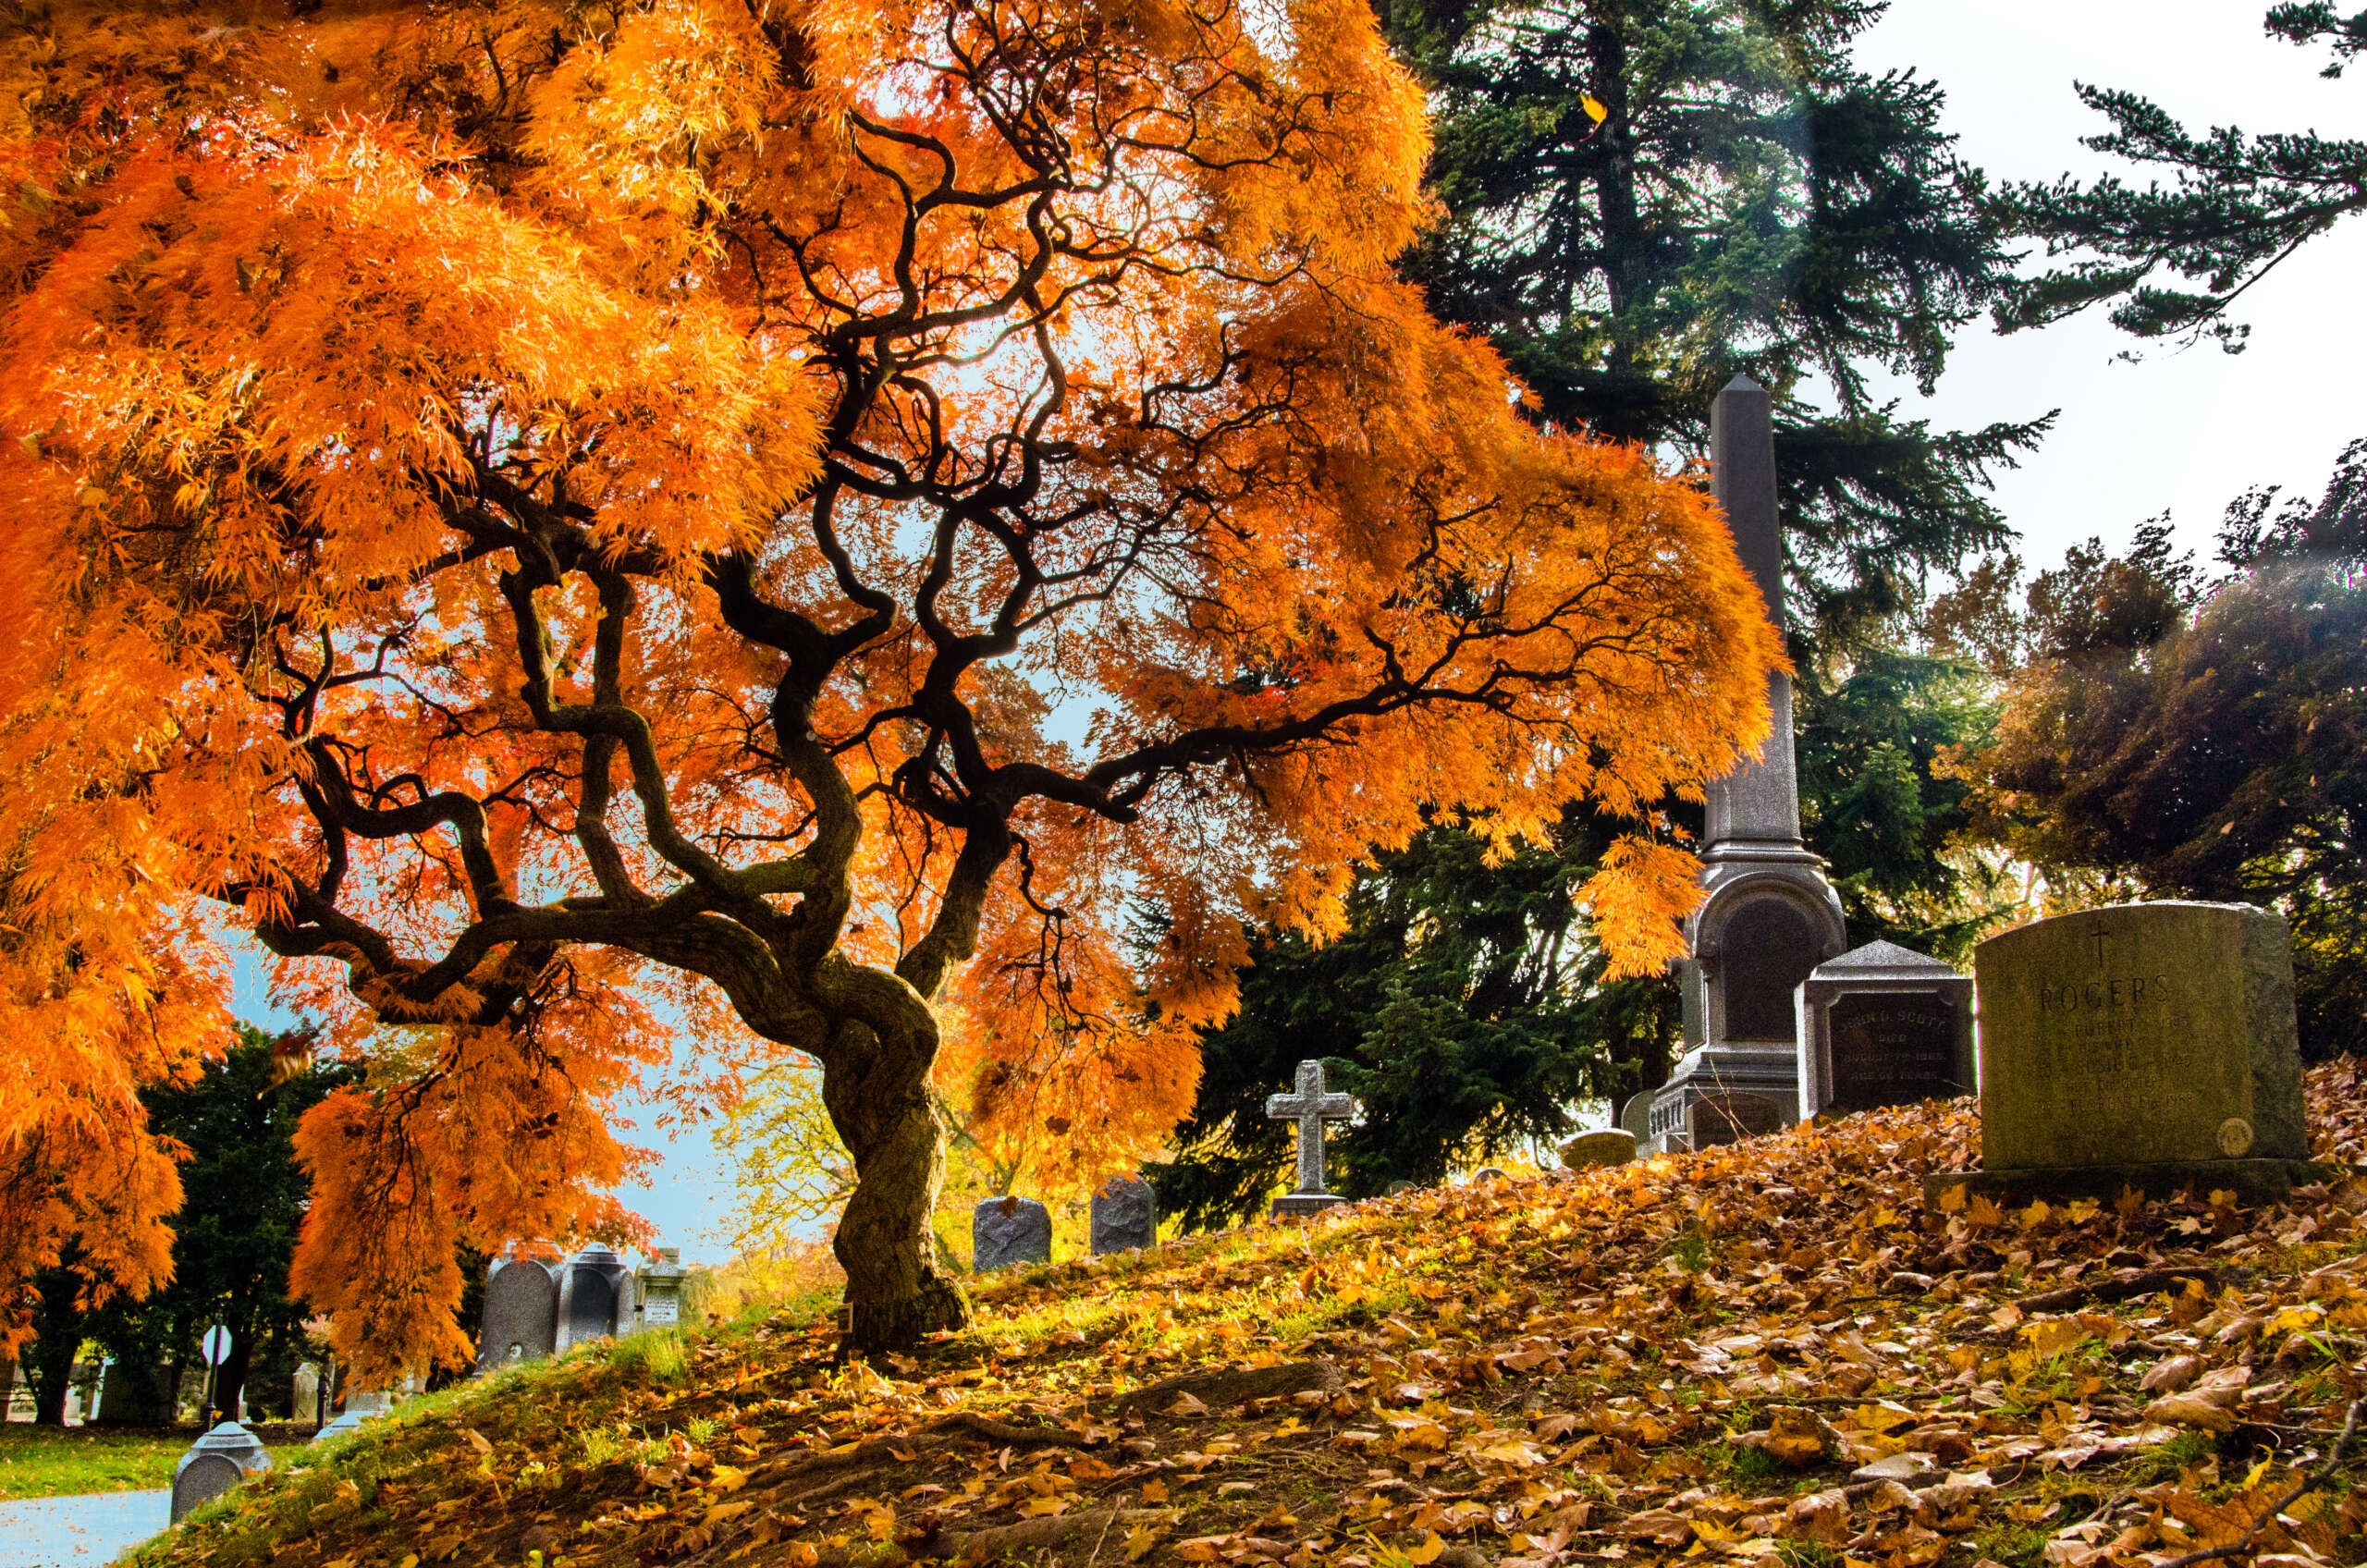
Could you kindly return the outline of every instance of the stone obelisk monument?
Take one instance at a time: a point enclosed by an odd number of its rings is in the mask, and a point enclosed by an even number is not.
[[[1686,927],[1690,957],[1679,963],[1686,1050],[1668,1084],[1652,1100],[1647,1139],[1652,1149],[1697,1147],[1777,1129],[1797,1120],[1799,1103],[1795,989],[1819,964],[1845,950],[1846,930],[1838,898],[1801,839],[1788,674],[1778,671],[1769,678],[1772,729],[1758,757],[1708,784],[1703,881],[1708,897]],[[1711,419],[1713,494],[1729,520],[1741,560],[1759,583],[1771,620],[1783,626],[1783,557],[1769,394],[1739,374],[1717,396]]]

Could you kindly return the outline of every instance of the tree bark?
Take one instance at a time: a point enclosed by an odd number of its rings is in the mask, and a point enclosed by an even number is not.
[[[866,1357],[910,1350],[927,1333],[966,1328],[972,1320],[971,1305],[957,1281],[938,1266],[931,1221],[945,1170],[942,1128],[926,1090],[936,1039],[933,1027],[926,1031],[926,1045],[880,1043],[871,1050],[836,1050],[824,1073],[824,1098],[840,1136],[854,1159],[858,1181],[838,1225],[833,1248],[847,1275],[847,1324],[840,1354]]]
[[[83,1315],[77,1301],[82,1284],[80,1277],[66,1268],[45,1270],[35,1280],[38,1297],[37,1337],[23,1364],[36,1400],[35,1424],[62,1427],[75,1359],[80,1349]]]

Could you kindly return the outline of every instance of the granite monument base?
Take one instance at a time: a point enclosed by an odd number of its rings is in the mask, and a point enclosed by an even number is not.
[[[2241,1206],[2256,1207],[2286,1201],[2294,1187],[2341,1179],[2343,1168],[2312,1161],[2279,1159],[2214,1160],[1945,1172],[1926,1176],[1923,1184],[1926,1205],[1936,1205],[1947,1190],[1958,1187],[1998,1203],[2087,1197],[2109,1204],[2130,1187],[2152,1198],[2170,1197],[2186,1189],[2205,1199],[2213,1191],[2232,1191]]]
[[[1271,1213],[1273,1218],[1303,1218],[1318,1214],[1331,1207],[1347,1203],[1348,1199],[1339,1194],[1301,1193],[1281,1195],[1273,1200]]]

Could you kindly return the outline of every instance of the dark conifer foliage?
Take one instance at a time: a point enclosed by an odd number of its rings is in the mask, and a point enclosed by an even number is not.
[[[1932,386],[1956,333],[2002,300],[2011,259],[1983,205],[1987,189],[1938,127],[1944,94],[1933,80],[1857,71],[1846,51],[1882,6],[1853,0],[1383,0],[1392,43],[1432,85],[1438,140],[1429,173],[1447,218],[1406,263],[1441,315],[1490,334],[1536,395],[1535,417],[1701,456],[1716,391],[1745,371],[1775,393],[1805,833],[1832,862],[1855,943],[1882,937],[1961,959],[1995,890],[1949,840],[1966,824],[1965,786],[1934,766],[1946,753],[1986,743],[1993,714],[1976,669],[1896,646],[1932,578],[2011,540],[1988,495],[1990,475],[2039,440],[2052,416],[1957,432],[1903,418],[1876,390],[1884,376]],[[1263,1096],[1288,1084],[1296,1060],[1320,1055],[1369,1111],[1365,1125],[1334,1133],[1335,1188],[1360,1196],[1561,1130],[1579,1097],[1619,1099],[1664,1081],[1678,1026],[1674,986],[1662,978],[1612,982],[1573,931],[1569,903],[1615,826],[1573,815],[1552,846],[1488,868],[1469,837],[1441,825],[1364,874],[1344,937],[1320,949],[1295,937],[1257,942],[1237,1019],[1203,1037],[1204,1078],[1180,1162],[1158,1174],[1163,1206],[1196,1226],[1252,1214],[1289,1166],[1290,1129],[1263,1120]],[[1699,810],[1670,802],[1670,822],[1699,828]]]
[[[2240,349],[2250,328],[2230,315],[2239,298],[2304,243],[2367,205],[2367,141],[2323,137],[2314,132],[2248,134],[2233,125],[2192,133],[2154,103],[2133,92],[2082,83],[2077,88],[2082,101],[2109,118],[2112,129],[2083,140],[2087,147],[2139,164],[2150,177],[2141,187],[2111,175],[2085,184],[2070,178],[2004,189],[1995,208],[2001,227],[2042,241],[2045,256],[2060,264],[2017,284],[1996,309],[2005,329],[2043,325],[2105,302],[2115,325],[2141,338],[2215,339],[2231,351]],[[2278,5],[2266,15],[2266,31],[2299,44],[2330,44],[2333,55],[2320,74],[2340,79],[2348,62],[2367,48],[2367,9],[2345,19],[2330,3]]]
[[[2281,499],[2275,489],[2255,490],[2231,506],[2219,536],[2227,574],[2206,585],[2192,559],[2174,553],[2166,525],[2149,525],[2128,554],[2111,557],[2093,541],[2029,591],[2028,662],[2012,681],[1996,746],[1974,761],[1984,830],[2059,878],[2091,877],[2109,895],[2257,902],[2282,909],[2292,922],[2304,1053],[2315,1059],[2367,1047],[2367,440],[2352,444],[2319,497]]]

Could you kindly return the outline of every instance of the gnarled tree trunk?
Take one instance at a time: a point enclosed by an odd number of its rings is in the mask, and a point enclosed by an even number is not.
[[[930,1225],[944,1172],[943,1131],[927,1093],[927,1058],[915,1061],[906,1051],[885,1051],[839,1071],[825,1071],[824,1094],[835,1126],[855,1161],[858,1182],[839,1223],[833,1247],[848,1276],[845,1354],[866,1356],[910,1350],[926,1333],[965,1328],[973,1318],[970,1305],[958,1283],[939,1268]]]

